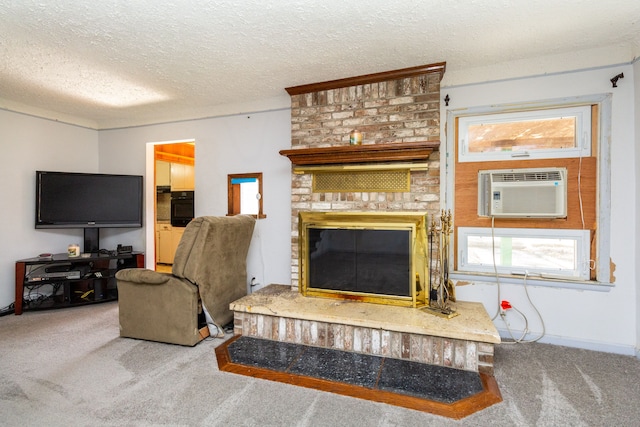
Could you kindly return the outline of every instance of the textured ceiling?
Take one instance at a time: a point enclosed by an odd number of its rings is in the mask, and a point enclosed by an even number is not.
[[[531,73],[555,72],[566,57],[566,68],[629,63],[640,54],[640,0],[393,0],[246,0],[242,1],[172,0],[103,0],[98,2],[77,0],[0,0],[0,108],[29,113],[98,129],[104,129],[204,117],[288,105],[287,87],[446,61],[445,83],[462,84],[474,79],[491,80],[491,69],[501,63],[518,64]],[[556,57],[546,69],[542,57]],[[501,78],[509,77],[509,70],[502,70]]]

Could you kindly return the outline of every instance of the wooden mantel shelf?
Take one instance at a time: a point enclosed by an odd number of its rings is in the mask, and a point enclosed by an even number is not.
[[[433,151],[439,150],[440,141],[426,141],[428,142],[406,143],[374,144],[339,146],[282,150],[278,153],[289,158],[293,166],[328,165],[361,163],[406,162],[423,162],[427,160]]]

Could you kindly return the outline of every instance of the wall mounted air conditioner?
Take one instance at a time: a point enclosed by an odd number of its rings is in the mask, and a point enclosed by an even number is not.
[[[478,174],[478,215],[485,217],[518,218],[566,218],[567,190],[567,168],[538,168],[531,169],[480,170]]]

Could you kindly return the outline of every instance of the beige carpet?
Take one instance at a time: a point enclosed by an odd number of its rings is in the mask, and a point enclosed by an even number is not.
[[[214,349],[222,340],[206,340],[192,348],[120,338],[118,334],[117,302],[83,307],[0,317],[0,425],[13,426],[328,426],[610,426],[636,426],[640,419],[640,361],[636,358],[540,344],[500,345],[495,351],[496,376],[504,401],[457,421],[422,412],[300,387],[218,371]]]

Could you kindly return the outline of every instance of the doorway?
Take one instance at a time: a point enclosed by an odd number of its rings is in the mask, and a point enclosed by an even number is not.
[[[151,267],[152,260],[154,270],[159,271],[171,272],[175,251],[184,231],[184,225],[172,224],[173,211],[172,206],[172,199],[185,194],[190,194],[193,201],[195,192],[195,141],[172,141],[167,142],[152,143],[152,149],[147,158],[152,164],[153,172],[153,202],[146,206],[154,206],[152,215],[147,214],[147,218],[152,219],[153,227],[148,227],[147,238],[147,252],[150,259],[147,263],[147,268]],[[153,230],[150,234],[149,229]]]

